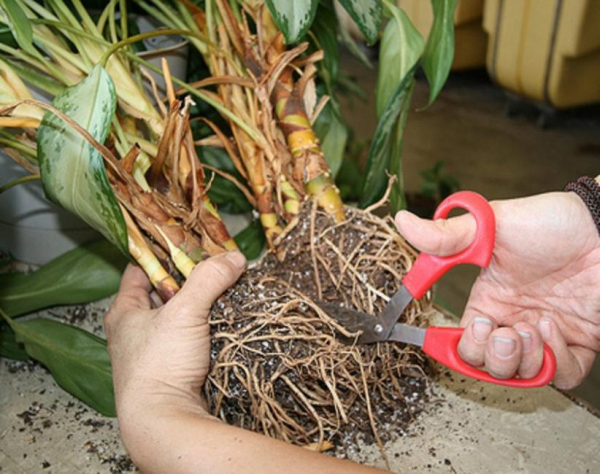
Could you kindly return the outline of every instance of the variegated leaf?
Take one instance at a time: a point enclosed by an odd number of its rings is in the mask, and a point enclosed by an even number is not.
[[[38,153],[42,182],[47,197],[78,216],[120,248],[123,252],[127,252],[127,233],[124,219],[108,180],[102,156],[83,136],[57,116],[47,112],[38,131]],[[115,111],[117,99],[114,84],[106,71],[99,65],[93,68],[88,77],[77,84],[66,89],[54,99],[53,106],[62,111],[90,133],[100,144],[106,140]]]

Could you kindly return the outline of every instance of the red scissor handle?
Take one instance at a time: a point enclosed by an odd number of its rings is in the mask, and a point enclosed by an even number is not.
[[[544,386],[553,380],[556,370],[556,360],[553,351],[548,345],[544,344],[543,364],[537,376],[531,379],[522,379],[518,378],[502,379],[497,378],[484,371],[471,366],[461,359],[458,353],[458,343],[465,328],[429,326],[426,331],[423,347],[423,351],[437,361],[454,371],[475,379],[499,385],[520,388],[532,388]]]
[[[447,217],[452,209],[461,208],[472,214],[476,221],[477,229],[474,240],[467,248],[455,255],[440,257],[422,253],[418,257],[411,269],[404,277],[402,283],[413,297],[417,299],[424,295],[433,284],[452,267],[462,264],[473,264],[482,267],[487,267],[491,259],[495,240],[495,218],[492,208],[485,198],[478,194],[470,191],[460,191],[446,198],[439,206],[434,215],[434,219],[442,219]]]

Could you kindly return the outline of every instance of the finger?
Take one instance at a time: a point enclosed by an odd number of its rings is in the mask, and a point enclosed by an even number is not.
[[[151,303],[149,295],[151,288],[149,279],[141,268],[130,263],[126,269],[121,280],[119,291],[112,307],[113,311],[125,311],[133,309],[151,309]]]
[[[543,339],[550,347],[554,352],[557,362],[557,369],[553,384],[558,388],[567,390],[578,386],[589,372],[593,363],[595,356],[594,351],[580,346],[569,347],[562,333],[554,321],[550,318],[541,318],[538,324],[539,331]]]
[[[246,261],[244,255],[236,251],[222,254],[201,262],[193,271],[182,288],[168,304],[176,307],[181,311],[194,315],[201,314],[208,314],[213,303],[225,290],[235,283],[245,269]]]
[[[521,358],[522,346],[520,337],[515,329],[507,327],[503,327],[493,331],[489,338],[485,353],[485,366],[490,374],[498,378],[505,379],[514,377],[517,372],[521,362]]]
[[[474,240],[476,229],[476,222],[469,213],[458,217],[447,219],[430,220],[422,219],[407,211],[400,211],[396,216],[395,221],[398,231],[415,247],[422,252],[438,256],[446,256],[455,254],[465,249]]]
[[[518,370],[519,376],[524,379],[531,379],[538,375],[543,363],[543,340],[537,328],[525,322],[518,322],[513,327],[520,336],[522,349],[521,360]]]
[[[494,322],[489,318],[480,316],[476,316],[466,326],[458,345],[458,351],[461,358],[466,362],[473,366],[478,367],[483,365],[485,360],[485,352],[488,342],[489,337],[496,326]]]

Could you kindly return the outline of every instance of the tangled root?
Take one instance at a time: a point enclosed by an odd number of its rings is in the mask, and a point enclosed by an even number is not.
[[[345,222],[337,225],[327,216],[308,203],[279,243],[280,260],[270,253],[245,274],[239,282],[218,300],[211,315],[212,345],[212,368],[205,387],[205,393],[213,413],[229,423],[298,445],[313,445],[322,450],[332,446],[343,448],[352,445],[361,437],[368,442],[375,440],[381,446],[393,431],[405,427],[425,400],[429,367],[425,359],[411,347],[396,343],[383,343],[363,346],[343,344],[336,335],[352,336],[317,305],[318,301],[334,302],[372,314],[377,314],[400,285],[416,254],[396,232],[390,219],[384,220],[364,211],[347,208]],[[430,296],[410,304],[401,317],[401,322],[420,325],[431,310]]]

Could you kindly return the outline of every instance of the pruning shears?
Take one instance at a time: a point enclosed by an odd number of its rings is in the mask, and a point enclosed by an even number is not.
[[[362,331],[355,343],[364,344],[392,341],[420,346],[424,352],[437,361],[454,371],[475,379],[499,385],[522,388],[532,388],[546,385],[553,380],[556,370],[556,359],[550,347],[544,344],[543,364],[537,376],[530,379],[513,378],[501,379],[470,365],[461,359],[458,353],[458,344],[465,328],[431,326],[423,328],[397,322],[405,309],[413,299],[421,298],[442,275],[455,266],[463,264],[473,264],[483,268],[490,264],[495,241],[495,216],[489,203],[479,194],[468,191],[461,191],[450,196],[441,203],[434,214],[434,219],[446,218],[451,211],[456,208],[464,209],[474,217],[477,227],[475,238],[467,248],[456,254],[444,257],[421,253],[408,273],[404,276],[401,287],[391,298],[382,312],[376,316],[345,308],[329,303],[318,303],[326,312],[348,330],[352,332]]]

